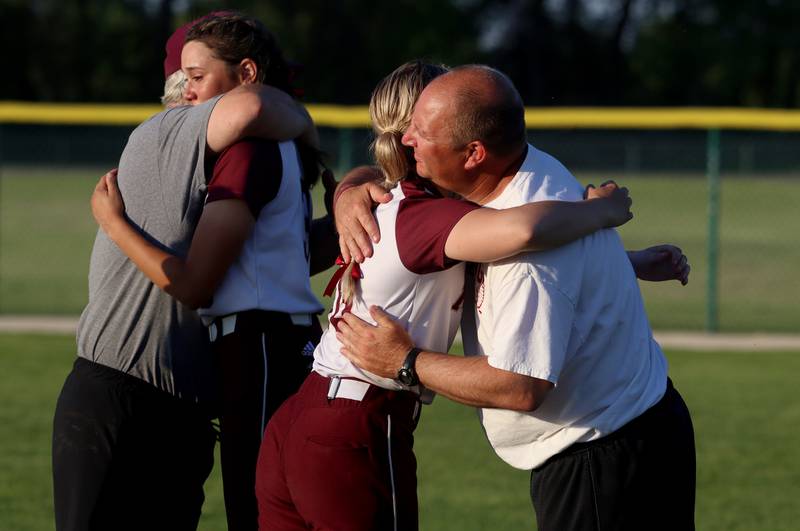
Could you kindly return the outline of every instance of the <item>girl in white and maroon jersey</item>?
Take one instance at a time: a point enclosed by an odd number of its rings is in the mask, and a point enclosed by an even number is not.
[[[374,247],[374,255],[362,264],[342,265],[329,286],[328,292],[335,291],[329,326],[314,354],[314,369],[298,392],[280,407],[268,425],[259,455],[256,490],[259,506],[259,524],[261,530],[340,529],[356,530],[417,529],[416,466],[412,445],[421,402],[429,403],[433,395],[412,381],[383,378],[356,368],[341,353],[334,328],[344,312],[351,312],[369,321],[369,306],[379,305],[403,324],[417,344],[446,351],[452,342],[460,320],[464,278],[464,261],[491,261],[542,247],[538,239],[565,243],[604,227],[628,221],[627,193],[609,188],[602,191],[614,197],[575,203],[553,202],[537,203],[503,211],[483,209],[472,203],[444,196],[434,186],[412,174],[408,151],[399,141],[409,124],[413,105],[426,84],[447,70],[443,67],[413,61],[398,68],[376,87],[369,106],[376,136],[373,149],[391,199],[374,211],[383,238]],[[377,172],[364,167],[358,172]]]

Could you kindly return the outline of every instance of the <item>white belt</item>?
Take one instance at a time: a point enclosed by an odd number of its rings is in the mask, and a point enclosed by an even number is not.
[[[330,400],[337,398],[344,398],[358,401],[362,401],[371,384],[360,380],[344,378],[338,376],[330,377],[330,382],[327,397]]]
[[[236,314],[231,314],[218,320],[216,319],[208,325],[209,337],[210,341],[213,342],[219,337],[220,338],[230,334],[235,331],[236,318]]]
[[[221,318],[215,319],[208,325],[209,338],[212,343],[217,339],[228,335],[234,332],[237,318],[237,314],[231,314]],[[291,322],[297,326],[311,326],[312,322],[312,315],[307,313],[295,313],[289,315]]]
[[[291,320],[294,325],[301,326],[311,326],[312,322],[312,315],[307,313],[294,313],[289,315]]]

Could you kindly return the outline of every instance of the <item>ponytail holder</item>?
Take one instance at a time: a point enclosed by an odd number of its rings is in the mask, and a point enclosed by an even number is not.
[[[336,264],[338,268],[334,273],[323,293],[324,296],[331,296],[336,286],[344,275],[346,269],[348,265],[340,255],[336,260]],[[354,262],[351,272],[351,278],[358,280],[364,277],[363,276],[359,264]]]

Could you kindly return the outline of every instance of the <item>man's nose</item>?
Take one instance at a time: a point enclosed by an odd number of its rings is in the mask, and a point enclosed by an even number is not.
[[[413,147],[413,139],[412,130],[410,127],[403,135],[401,139],[401,143],[406,146]]]

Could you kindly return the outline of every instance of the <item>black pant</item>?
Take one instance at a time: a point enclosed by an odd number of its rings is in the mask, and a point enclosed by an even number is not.
[[[311,326],[294,325],[288,314],[256,310],[238,313],[234,333],[218,338],[212,345],[220,381],[221,406],[220,423],[220,455],[226,513],[229,531],[257,530],[258,526],[255,490],[255,476],[258,454],[266,424],[272,415],[287,398],[296,392],[309,373],[313,362],[313,350],[319,341],[321,329],[315,316]]]
[[[555,456],[532,473],[531,495],[540,531],[564,531],[649,530],[690,531],[694,529],[694,512],[696,479],[694,435],[690,413],[681,397],[668,380],[666,394],[656,405],[612,434],[594,441],[575,444]]]
[[[204,498],[203,485],[213,466],[213,452],[216,436],[208,414],[196,404],[181,400],[138,379],[102,365],[78,358],[61,391],[55,411],[52,449],[56,527],[57,531],[116,530],[193,530],[197,527]]]

